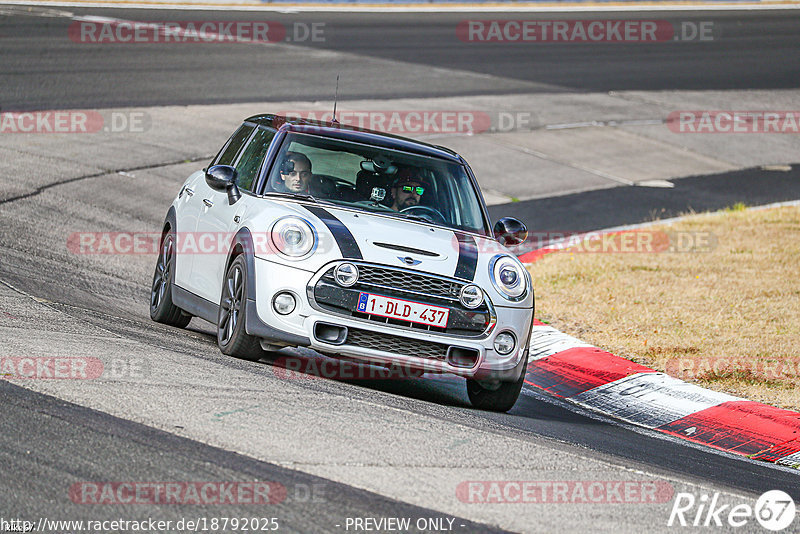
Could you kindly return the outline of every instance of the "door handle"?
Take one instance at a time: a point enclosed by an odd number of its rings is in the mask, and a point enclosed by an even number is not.
[[[185,190],[186,194],[191,197],[192,195],[193,197],[194,193],[193,189],[187,187]]]
[[[209,208],[213,206],[213,202],[209,199],[203,199],[203,203]]]

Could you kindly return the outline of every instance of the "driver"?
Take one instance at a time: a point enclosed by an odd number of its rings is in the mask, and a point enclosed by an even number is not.
[[[301,193],[310,194],[309,186],[312,175],[311,169],[312,167],[310,159],[304,154],[297,152],[288,152],[280,168],[280,173],[278,181],[278,190],[293,193]]]
[[[400,170],[392,184],[392,194],[393,202],[390,207],[397,212],[407,208],[419,205],[422,196],[425,192],[426,186],[426,182],[421,176],[418,170],[406,167]]]

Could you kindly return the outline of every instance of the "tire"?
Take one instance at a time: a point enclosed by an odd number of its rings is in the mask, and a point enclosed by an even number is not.
[[[171,290],[174,278],[175,258],[175,235],[171,231],[163,237],[157,261],[151,288],[150,309],[150,318],[157,322],[181,328],[187,327],[192,317],[173,304],[171,296]]]
[[[252,282],[247,280],[247,271],[244,257],[240,254],[234,260],[226,273],[222,287],[217,323],[217,343],[222,353],[228,355],[251,361],[256,361],[263,357],[264,353],[257,338],[246,333],[245,329],[247,284]]]
[[[528,352],[526,349],[521,375],[516,382],[501,382],[493,384],[482,381],[471,379],[466,379],[467,390],[468,396],[473,407],[483,410],[499,412],[506,412],[514,406],[520,394],[527,370]]]

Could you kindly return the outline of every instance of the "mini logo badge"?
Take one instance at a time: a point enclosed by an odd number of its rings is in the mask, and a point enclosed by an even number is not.
[[[408,257],[398,257],[399,260],[404,263],[410,266],[414,266],[419,264],[422,262],[419,260],[415,260],[414,258]]]

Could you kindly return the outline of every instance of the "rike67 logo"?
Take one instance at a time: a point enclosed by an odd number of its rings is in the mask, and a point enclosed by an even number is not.
[[[749,526],[743,530],[751,531],[753,519],[762,527],[771,531],[780,531],[785,529],[793,523],[796,515],[795,503],[790,495],[780,490],[770,490],[761,495],[757,500],[754,506],[744,503],[732,505],[720,503],[720,493],[715,493],[711,496],[704,494],[697,498],[693,493],[677,492],[667,524],[668,526],[695,527],[721,527],[726,526],[737,528]]]

